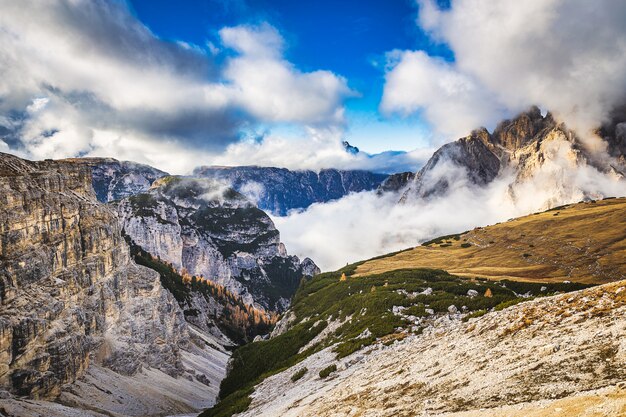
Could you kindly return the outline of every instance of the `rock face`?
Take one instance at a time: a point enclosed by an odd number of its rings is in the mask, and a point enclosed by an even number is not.
[[[331,201],[342,197],[352,192],[375,190],[388,175],[380,174],[365,171],[347,171],[332,169],[322,170],[318,173],[313,171],[292,171],[282,168],[260,167],[252,166],[230,167],[209,166],[196,169],[193,175],[220,180],[228,184],[237,191],[257,202],[258,207],[277,215],[286,215],[291,209],[304,209],[314,203]]]
[[[411,182],[414,180],[416,173],[412,172],[403,172],[390,175],[381,183],[377,190],[378,193],[391,192],[395,192],[399,191],[407,186]]]
[[[146,193],[124,199],[118,205],[118,211],[123,229],[133,242],[147,252],[194,276],[199,276],[221,285],[241,297],[249,304],[253,303],[267,310],[282,311],[304,276],[312,276],[320,271],[309,258],[301,262],[296,256],[288,256],[285,247],[280,241],[279,234],[270,218],[242,195],[214,180],[201,178],[165,177],[154,184],[153,188]]]
[[[118,398],[112,407],[121,415],[152,415],[198,409],[214,399],[207,384],[216,384],[223,377],[228,356],[217,341],[210,348],[200,335],[192,334],[180,309],[171,294],[163,290],[157,273],[132,262],[114,210],[96,200],[91,184],[91,173],[87,166],[70,162],[31,162],[0,153],[0,389],[4,397],[13,395],[41,400],[68,399],[72,405],[102,411],[107,415],[113,409],[101,404],[89,402],[108,382],[97,378],[98,369],[107,376],[109,386],[116,386],[115,380],[131,385],[150,369],[166,384],[177,380],[181,397],[146,391],[144,400],[147,405],[136,413],[132,412],[132,395]],[[80,387],[85,395],[69,400],[67,395]],[[31,410],[18,415],[33,415]]]
[[[536,106],[514,118],[501,122],[491,134],[484,128],[476,130],[466,137],[445,145],[439,149],[413,179],[407,178],[406,182],[398,178],[396,189],[404,186],[402,202],[414,198],[425,198],[444,194],[452,188],[471,186],[483,187],[499,177],[510,177],[509,194],[515,200],[540,183],[551,195],[545,198],[545,208],[566,202],[577,201],[586,198],[600,198],[604,196],[582,188],[569,178],[577,168],[587,168],[614,177],[623,178],[625,171],[623,137],[623,124],[619,122],[621,115],[616,116],[614,121],[605,125],[599,132],[613,159],[598,156],[572,131],[554,119],[550,113],[543,116]]]
[[[103,202],[108,202],[121,199],[148,190],[153,182],[157,179],[169,174],[147,165],[137,163],[128,161],[121,161],[111,158],[74,158],[66,160],[75,164],[86,165],[91,168],[92,176],[92,182],[98,201]]]

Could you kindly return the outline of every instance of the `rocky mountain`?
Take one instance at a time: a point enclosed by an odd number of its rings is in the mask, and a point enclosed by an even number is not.
[[[0,154],[0,356],[0,412],[14,416],[51,415],[94,415],[141,416],[188,412],[211,405],[217,392],[217,385],[224,375],[228,352],[222,347],[230,342],[218,331],[207,333],[189,325],[172,294],[162,288],[159,273],[132,262],[114,209],[95,200],[89,166],[68,161],[29,162],[7,154]]]
[[[356,192],[374,190],[387,178],[387,174],[379,174],[366,171],[348,171],[333,169],[325,169],[318,172],[310,171],[293,171],[282,168],[247,166],[236,167],[206,166],[195,169],[194,175],[219,180],[224,182],[256,202],[259,208],[270,212],[276,215],[286,215],[291,209],[304,209],[315,203],[326,202],[340,198],[352,192]]]
[[[544,207],[557,205],[565,201],[577,201],[584,198],[598,198],[603,196],[592,193],[569,179],[574,169],[588,167],[604,174],[623,178],[626,168],[624,161],[623,126],[618,120],[626,120],[626,115],[617,115],[615,120],[599,130],[599,137],[594,139],[596,145],[591,146],[562,123],[557,122],[549,112],[544,117],[536,106],[514,118],[501,122],[492,133],[483,128],[476,130],[466,137],[447,144],[437,150],[424,167],[412,177],[398,178],[391,190],[403,190],[403,201],[412,198],[427,198],[431,196],[444,194],[452,188],[468,186],[485,186],[497,178],[503,178],[509,181],[509,195],[514,200],[522,197],[525,184],[535,184],[540,182],[552,192],[545,199]],[[601,157],[592,149],[603,140],[613,158]]]
[[[439,237],[417,249],[392,253],[317,276],[301,285],[289,310],[282,317],[268,341],[246,345],[233,353],[229,373],[220,386],[220,403],[200,416],[207,417],[231,415],[256,416],[419,415],[438,416],[554,416],[585,415],[622,416],[625,408],[623,379],[626,375],[626,350],[621,337],[626,326],[626,292],[624,247],[626,199],[611,199],[580,203],[456,235]],[[460,271],[465,278],[436,268],[448,268]],[[493,259],[486,265],[490,253]]]
[[[108,202],[121,199],[148,190],[153,182],[157,179],[169,174],[148,165],[127,161],[121,161],[111,158],[73,158],[66,161],[87,166],[91,169],[93,186],[97,199],[101,202]]]
[[[392,192],[396,192],[406,187],[406,185],[414,180],[416,173],[408,171],[406,172],[398,173],[389,175],[379,186],[377,189],[377,193]]]
[[[320,269],[308,258],[301,261],[295,256],[289,256],[271,219],[241,194],[213,179],[199,178],[165,177],[155,182],[148,192],[123,199],[116,205],[124,233],[137,245],[150,254],[172,265],[175,269],[220,285],[243,299],[246,304],[252,304],[265,310],[280,311],[287,307],[289,299],[295,291],[303,277],[316,275]]]

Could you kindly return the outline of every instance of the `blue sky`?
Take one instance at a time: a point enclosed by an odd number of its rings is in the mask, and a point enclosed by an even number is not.
[[[410,150],[427,145],[429,129],[418,114],[407,117],[379,113],[378,109],[384,85],[385,53],[395,49],[408,50],[424,49],[432,56],[439,56],[449,61],[453,60],[452,53],[443,45],[434,44],[416,25],[417,8],[414,2],[408,0],[368,1],[349,0],[343,1],[321,0],[246,0],[225,1],[211,0],[187,0],[174,2],[166,0],[130,0],[130,8],[137,18],[163,40],[182,41],[203,46],[208,42],[219,45],[218,31],[223,27],[266,22],[277,28],[287,43],[286,58],[302,71],[328,70],[347,79],[349,87],[357,91],[359,96],[346,100],[347,140],[369,153],[387,150]]]

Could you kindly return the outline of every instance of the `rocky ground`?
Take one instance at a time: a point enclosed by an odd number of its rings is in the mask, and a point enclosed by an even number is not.
[[[420,335],[412,335],[389,346],[375,345],[337,361],[330,347],[292,367],[263,381],[254,391],[252,404],[244,416],[465,416],[620,416],[626,413],[626,392],[622,383],[626,378],[626,342],[623,337],[626,330],[626,282],[622,281],[572,293],[540,298],[465,322],[443,315]],[[336,363],[338,370],[325,379],[319,378],[319,370]],[[298,382],[291,382],[291,376],[303,366],[309,370]]]

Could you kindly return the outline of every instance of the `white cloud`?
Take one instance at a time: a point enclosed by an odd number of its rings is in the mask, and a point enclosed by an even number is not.
[[[202,163],[239,139],[242,130],[260,123],[288,122],[307,126],[324,124],[341,125],[343,121],[343,98],[352,93],[344,79],[328,71],[301,72],[283,58],[284,40],[274,27],[267,25],[226,28],[220,31],[223,49],[162,40],[130,14],[124,3],[99,0],[14,1],[0,0],[0,117],[2,137],[13,151],[32,158],[56,158],[80,155],[103,155],[138,160],[172,171]],[[228,49],[236,51],[219,66],[212,61],[215,53],[229,54]],[[159,152],[169,152],[166,159]]]
[[[359,169],[390,173],[401,171],[415,171],[432,155],[433,149],[420,149],[410,152],[387,152],[371,155],[364,152],[353,154],[346,151],[342,143],[343,130],[339,128],[308,128],[303,132],[295,135],[267,134],[260,141],[250,140],[238,142],[230,145],[224,153],[207,160],[205,164],[218,165],[252,165],[280,167],[296,170],[302,170],[307,169],[316,171],[324,168]]]
[[[623,100],[626,87],[626,3],[609,0],[588,1],[584,0],[504,0],[496,2],[488,0],[452,0],[449,10],[441,10],[430,0],[419,0],[419,24],[433,35],[434,39],[447,44],[454,53],[455,62],[446,64],[416,52],[396,53],[398,60],[388,71],[383,108],[396,111],[413,111],[418,107],[442,134],[450,134],[448,127],[476,122],[491,128],[495,120],[487,110],[503,109],[507,114],[514,114],[534,104],[551,111],[583,135],[599,124],[613,106]],[[449,108],[447,122],[444,116],[445,108]]]
[[[298,70],[290,63],[282,58],[284,41],[276,29],[268,25],[256,27],[244,26],[221,29],[220,35],[224,44],[241,54],[230,60],[223,74],[232,85],[227,87],[228,94],[240,105],[258,118],[269,121],[286,122],[296,122],[308,124],[337,124],[343,122],[343,111],[342,102],[345,97],[355,94],[348,88],[346,80],[328,71],[317,71],[305,73]]]
[[[390,69],[387,73],[384,93],[381,104],[381,110],[388,112],[397,111],[408,115],[422,109],[425,117],[437,130],[447,138],[457,138],[486,123],[492,124],[501,119],[503,114],[494,100],[481,84],[471,77],[456,70],[453,65],[441,59],[431,57],[422,51],[394,51],[388,54]]]

